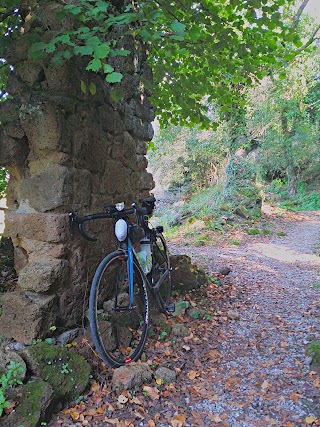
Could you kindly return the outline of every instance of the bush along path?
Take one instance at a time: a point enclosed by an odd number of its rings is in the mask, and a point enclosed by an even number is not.
[[[319,251],[320,213],[285,214],[279,217],[269,214],[268,220],[274,233],[262,235],[247,235],[238,246],[228,245],[193,247],[171,242],[174,252],[192,253],[193,259],[217,277],[209,286],[188,295],[178,304],[179,310],[168,322],[159,317],[148,342],[144,361],[133,365],[134,374],[128,370],[107,370],[101,373],[101,363],[97,362],[101,377],[91,385],[89,393],[54,417],[48,426],[92,426],[99,427],[113,425],[120,427],[132,426],[165,427],[203,426],[246,427],[304,427],[320,425],[320,281],[318,273],[320,264]],[[222,268],[230,273],[226,276],[217,274]]]

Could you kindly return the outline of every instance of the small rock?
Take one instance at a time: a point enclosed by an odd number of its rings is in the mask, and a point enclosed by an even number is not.
[[[113,387],[118,387],[121,389],[125,389],[127,390],[140,385],[147,381],[151,380],[152,377],[149,365],[145,363],[132,363],[115,369],[112,380]]]
[[[228,275],[231,271],[232,271],[230,267],[226,266],[221,268],[220,267],[219,274],[220,274],[224,276]]]
[[[60,344],[64,345],[69,343],[75,340],[81,332],[81,328],[77,328],[75,329],[69,330],[64,332],[58,336],[57,341]]]
[[[26,347],[27,346],[19,342],[14,341],[9,343],[8,343],[5,348],[6,350],[19,351],[24,350]]]
[[[172,334],[176,336],[180,336],[184,337],[185,336],[189,336],[190,334],[190,332],[188,328],[181,324],[175,324],[172,329]]]
[[[160,367],[156,370],[155,374],[155,378],[157,379],[161,379],[164,384],[172,383],[176,381],[176,375],[175,371],[165,367]]]
[[[189,308],[190,304],[188,301],[179,301],[175,303],[175,310],[173,314],[173,316],[180,316],[184,314],[185,314],[187,308]]]
[[[230,309],[227,313],[228,318],[232,320],[237,320],[241,317],[240,316],[237,312],[231,310]]]
[[[189,312],[190,317],[196,320],[197,319],[203,319],[209,314],[205,311],[207,310],[199,309],[191,309]]]

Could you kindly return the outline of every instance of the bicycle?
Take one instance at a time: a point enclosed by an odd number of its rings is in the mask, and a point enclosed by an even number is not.
[[[174,304],[170,303],[171,293],[171,274],[170,261],[162,225],[154,228],[149,228],[149,217],[153,213],[156,199],[152,197],[140,199],[140,207],[136,202],[132,203],[130,208],[124,209],[124,203],[105,206],[105,212],[80,217],[73,212],[69,212],[71,234],[73,238],[73,224],[77,224],[80,234],[89,241],[98,240],[86,232],[84,225],[87,221],[105,218],[112,218],[116,221],[114,229],[117,240],[117,250],[107,255],[98,266],[93,279],[89,297],[89,322],[94,344],[103,361],[110,367],[119,367],[139,359],[143,351],[148,333],[149,317],[149,303],[148,290],[154,298],[160,312],[167,313],[174,311]],[[137,253],[133,246],[140,242],[141,250]],[[129,219],[132,214],[135,218],[134,223]]]

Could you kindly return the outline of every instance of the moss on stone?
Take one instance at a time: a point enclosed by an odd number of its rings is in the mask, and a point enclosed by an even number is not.
[[[46,411],[51,402],[53,392],[51,386],[47,383],[41,380],[35,380],[29,382],[16,390],[12,392],[11,398],[18,402],[18,404],[15,409],[8,416],[1,419],[1,427],[15,427],[19,426],[28,427],[35,427],[39,425],[39,423],[45,416]]]
[[[29,348],[29,354],[32,361],[32,368],[42,379],[50,384],[53,389],[54,396],[59,399],[73,399],[80,395],[88,384],[90,372],[90,366],[83,358],[73,351],[61,346],[50,345],[45,342],[41,342]]]
[[[312,357],[312,364],[316,365],[320,367],[320,340],[316,340],[309,344],[307,351],[307,355],[311,357]]]

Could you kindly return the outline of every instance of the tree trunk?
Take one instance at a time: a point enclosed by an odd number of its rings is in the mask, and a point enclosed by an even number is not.
[[[298,186],[299,172],[299,168],[294,166],[289,165],[286,171],[288,180],[288,195],[291,197],[295,196],[297,193]]]

